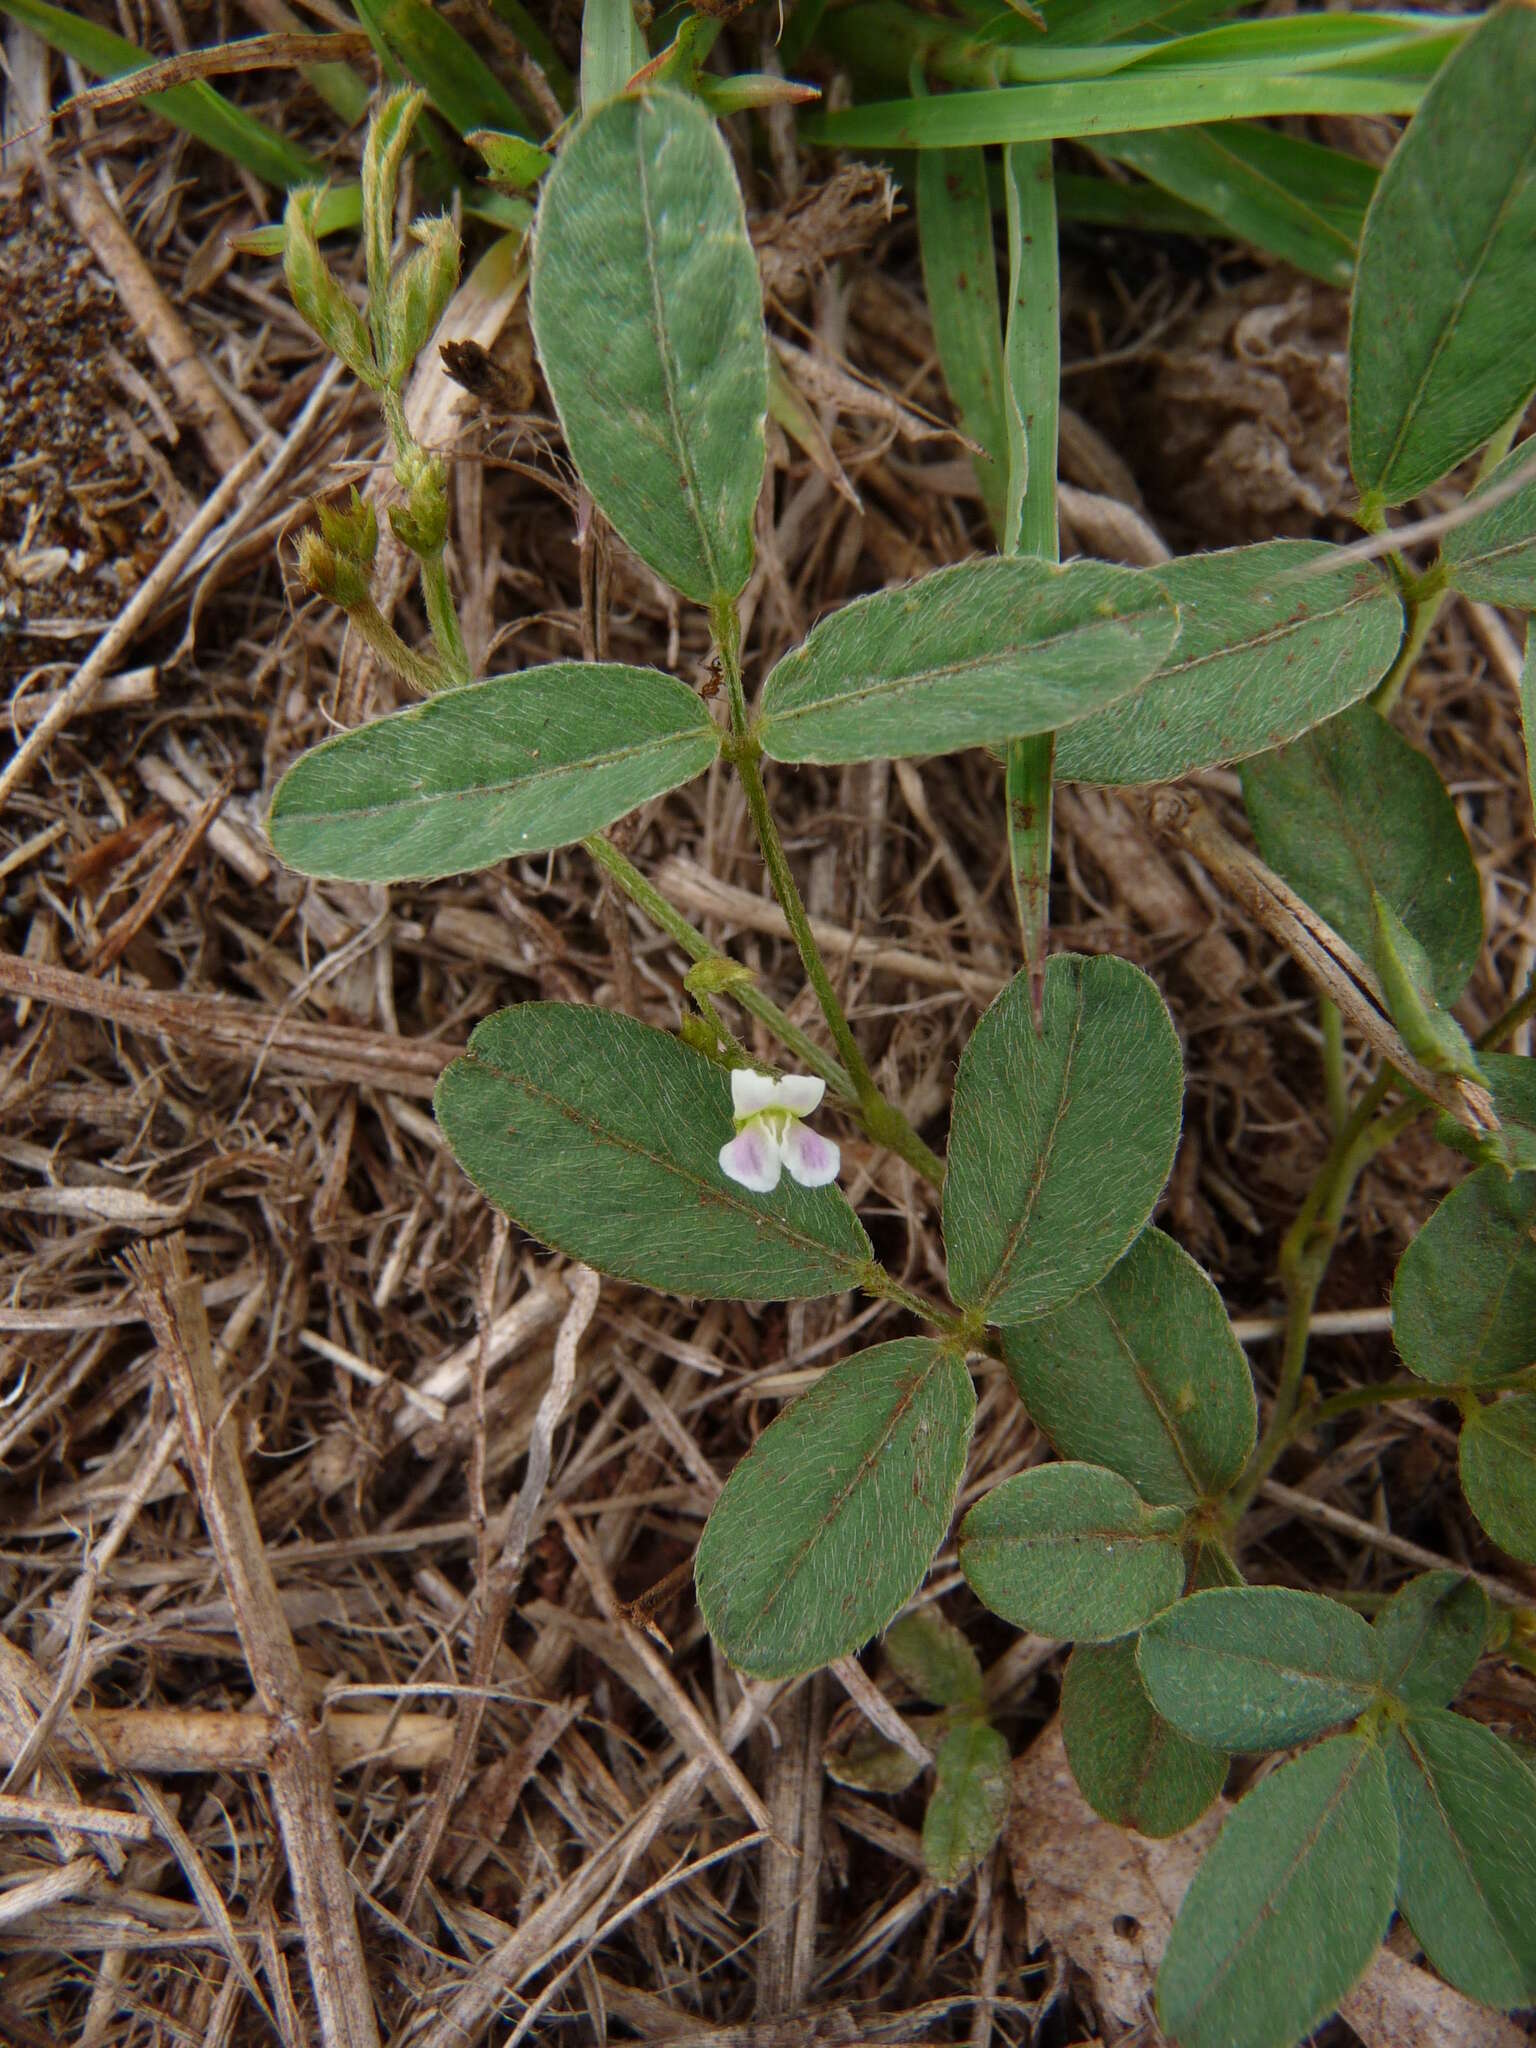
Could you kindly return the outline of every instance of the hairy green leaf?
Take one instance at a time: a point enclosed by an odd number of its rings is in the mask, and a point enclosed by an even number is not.
[[[885,1653],[894,1670],[917,1696],[943,1706],[981,1706],[984,1696],[980,1661],[962,1631],[932,1608],[924,1608],[893,1623],[882,1641]]]
[[[1290,2048],[1337,2005],[1366,1967],[1386,1930],[1392,1909],[1398,1858],[1397,1828],[1380,1750],[1359,1738],[1343,1736],[1324,1742],[1261,1781],[1235,1808],[1188,1890],[1158,1973],[1157,2006],[1161,2028],[1184,2048]]]
[[[1183,1585],[1182,1517],[1175,1509],[1146,1507],[1130,1484],[1113,1472],[1087,1464],[1059,1463],[1032,1468],[993,1487],[966,1515],[959,1534],[959,1563],[971,1587],[991,1610],[1015,1625],[1045,1634],[1099,1642],[1125,1635],[1177,1600]]]
[[[718,752],[718,736],[704,706],[683,683],[658,671],[604,664],[559,663],[453,689],[326,742],[303,755],[279,784],[267,827],[280,858],[306,874],[378,883],[471,872],[503,859],[543,851],[580,839],[702,772]]]
[[[703,603],[735,597],[747,579],[753,559],[753,517],[764,470],[767,363],[759,275],[730,158],[713,122],[695,100],[660,90],[607,101],[588,114],[567,140],[542,186],[531,271],[532,322],[544,369],[573,458],[593,499],[637,554],[685,595]]]
[[[1459,1473],[1464,1494],[1483,1528],[1509,1555],[1526,1563],[1536,1563],[1536,1394],[1519,1393],[1483,1405],[1463,1424],[1459,1441]]]
[[[1373,890],[1389,905],[1427,955],[1435,1000],[1449,1005],[1463,988],[1482,945],[1483,923],[1479,877],[1452,802],[1433,764],[1369,705],[1358,706],[1279,750],[1243,766],[1243,796],[1260,852],[1269,865],[1367,961],[1375,954],[1377,927]]]
[[[931,1882],[949,1889],[961,1883],[994,1846],[1007,1814],[1012,1785],[1009,1750],[1005,1738],[983,1720],[973,1718],[963,1721],[945,1737],[937,1753],[934,1785],[925,1816],[922,1834],[923,1863]]]
[[[1490,603],[1536,610],[1536,440],[1528,440],[1515,449],[1468,498],[1463,509],[1470,516],[1447,532],[1442,543],[1442,557],[1451,582],[1464,596]],[[1511,495],[1503,495],[1517,477],[1525,480]]]
[[[1398,649],[1402,631],[1402,606],[1385,575],[1369,564],[1332,562],[1337,551],[1319,543],[1283,540],[1176,560],[1156,570],[1157,580],[1180,610],[1180,638],[1164,666],[1135,695],[1061,733],[1056,768],[1062,779],[1121,784],[1162,781],[1279,746],[1363,698],[1385,675]]]
[[[728,1076],[668,1034],[619,1014],[562,1003],[529,1003],[506,1009],[484,1020],[437,1084],[437,1119],[458,1162],[486,1196],[538,1240],[603,1271],[663,1290],[724,1299],[798,1299],[847,1289],[868,1270],[871,1246],[846,1200],[835,1187],[804,1189],[785,1177],[771,1195],[750,1194],[723,1176],[717,1153],[734,1131]]]
[[[1416,1710],[1398,1730],[1386,1754],[1389,1780],[1400,1832],[1399,1905],[1435,1968],[1466,1994],[1493,2006],[1522,2006],[1536,2001],[1536,1775],[1511,1747],[1486,1727],[1438,1708]]]
[[[1003,1331],[1003,1355],[1014,1386],[1061,1457],[1104,1466],[1126,1477],[1149,1503],[1188,1505],[1220,1495],[1240,1474],[1255,1440],[1255,1403],[1251,1374],[1214,1286],[1196,1263],[1171,1239],[1150,1225],[1102,1280],[1063,1307]]]
[[[1501,1377],[1536,1361],[1536,1174],[1506,1175],[1500,1168],[1488,1165],[1452,1190],[1404,1252],[1393,1285],[1393,1330],[1398,1351],[1411,1371],[1432,1382],[1470,1384]]]
[[[1142,1632],[1137,1653],[1142,1679],[1155,1708],[1192,1739],[1232,1752],[1288,1747],[1359,1716],[1379,1694],[1379,1642],[1360,1615],[1322,1596],[1276,1587],[1240,1587],[1201,1591],[1177,1603]]]
[[[1490,1617],[1489,1600],[1476,1580],[1451,1570],[1424,1572],[1398,1590],[1374,1620],[1383,1685],[1399,1699],[1415,1706],[1441,1707],[1450,1703],[1474,1670],[1486,1644]]]
[[[783,761],[832,763],[947,752],[1055,729],[1132,690],[1158,667],[1178,635],[1178,615],[1147,572],[1081,561],[1062,567],[1031,557],[979,559],[938,570],[914,583],[857,600],[831,615],[773,669],[764,688],[759,736],[768,755]]]
[[[902,1339],[873,1348],[839,1363],[773,1422],[732,1474],[706,1525],[695,1559],[696,1587],[706,1625],[731,1663],[758,1677],[795,1677],[854,1652],[878,1632],[914,1593],[951,1520],[976,1407],[969,1375],[954,1353],[924,1339]]]
[[[1116,1262],[1144,1226],[1171,1167],[1180,1124],[1183,1073],[1178,1040],[1166,1007],[1151,980],[1123,959],[1061,954],[1045,966],[1041,1030],[1034,1027],[1026,975],[1016,976],[979,1021],[958,1068],[943,1202],[944,1232],[953,1298],[1004,1327],[1059,1304],[1092,1285]]]
[[[1066,1666],[1061,1695],[1062,1734],[1073,1775],[1087,1802],[1104,1818],[1153,1838],[1181,1833],[1205,1812],[1222,1788],[1229,1762],[1226,1754],[1189,1740],[1155,1711],[1138,1674],[1134,1637],[1103,1645],[1077,1644]]]
[[[1527,4],[1495,5],[1437,75],[1383,174],[1366,220],[1355,284],[1350,333],[1350,455],[1366,514],[1411,498],[1452,468],[1521,409],[1536,383],[1536,324],[1530,317],[1530,255],[1536,229],[1536,12]]]

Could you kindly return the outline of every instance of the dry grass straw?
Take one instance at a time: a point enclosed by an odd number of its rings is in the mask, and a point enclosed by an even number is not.
[[[679,1017],[682,961],[601,887],[579,852],[389,894],[288,876],[266,851],[259,822],[277,772],[333,720],[391,697],[322,612],[290,599],[281,545],[310,500],[378,460],[376,421],[320,361],[266,268],[219,253],[250,207],[238,183],[132,110],[112,109],[80,175],[111,178],[149,283],[182,325],[245,443],[268,451],[225,496],[143,339],[143,295],[116,317],[117,395],[87,422],[124,505],[90,479],[97,542],[131,567],[107,595],[82,572],[17,586],[4,657],[28,741],[5,776],[0,1031],[1,1746],[12,1776],[0,1805],[0,2039],[26,2044],[613,2041],[775,2048],[814,2042],[1071,2041],[1095,2024],[995,1871],[949,1898],[921,1873],[919,1793],[889,1803],[830,1788],[821,1749],[866,1716],[915,1742],[878,1655],[794,1687],[743,1685],[712,1653],[687,1589],[687,1562],[717,1487],[789,1392],[900,1318],[854,1299],[764,1309],[688,1304],[590,1280],[499,1228],[441,1148],[423,1098],[479,1016],[523,997],[620,1004],[664,1027]],[[1188,1127],[1161,1220],[1216,1273],[1235,1312],[1271,1313],[1275,1243],[1326,1146],[1311,997],[1291,959],[1118,796],[1063,791],[1054,911],[1058,944],[1127,953],[1158,976],[1189,1054]],[[972,551],[982,518],[964,451],[902,425],[944,411],[909,229],[863,181],[807,242],[803,207],[769,233],[785,339],[877,387],[878,404],[839,374],[813,390],[836,473],[778,443],[745,619],[754,675],[838,601]],[[994,764],[982,757],[775,776],[792,859],[880,1081],[937,1141],[959,1048],[1015,956]],[[600,652],[704,676],[705,633],[594,519],[582,522],[517,307],[492,345],[517,416],[446,410],[471,643],[490,667]],[[1193,527],[1183,485],[1140,457],[1158,410],[1178,406],[1182,460],[1227,430],[1210,367],[1231,327],[1215,274],[1190,285],[1145,245],[1121,241],[1075,257],[1068,279],[1067,543],[1136,559],[1233,537]],[[1457,1496],[1448,1434],[1421,1411],[1391,1408],[1292,1458],[1257,1512],[1259,1575],[1361,1591],[1389,1586],[1425,1556],[1491,1563]],[[1485,1025],[1536,961],[1523,760],[1493,622],[1449,611],[1401,713],[1455,791],[1484,879],[1490,939],[1464,1014]],[[734,786],[717,773],[626,826],[628,851],[814,1031]],[[1331,1281],[1330,1309],[1379,1311],[1396,1253],[1458,1169],[1416,1137],[1372,1168]],[[1058,1653],[978,1614],[948,1548],[925,1594],[976,1631],[994,1709],[1018,1750],[1051,1712]],[[943,1277],[932,1191],[848,1137],[849,1187],[892,1268],[917,1288]],[[985,1372],[967,1500],[1041,1452],[1004,1379]],[[1316,1353],[1329,1380],[1382,1373],[1388,1339],[1354,1319]],[[1495,1664],[1471,1706],[1529,1734],[1530,1686]],[[1241,838],[1233,777],[1210,775],[1200,800]],[[217,539],[167,571],[201,512]],[[1271,277],[1243,305],[1289,303],[1295,280]],[[86,478],[73,470],[33,494],[58,508]],[[1300,494],[1290,516],[1311,531],[1332,525]],[[157,537],[132,557],[124,521]]]

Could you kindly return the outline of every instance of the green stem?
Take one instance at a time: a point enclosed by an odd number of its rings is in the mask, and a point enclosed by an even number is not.
[[[420,654],[408,646],[371,600],[347,607],[347,616],[364,641],[379,659],[420,695],[428,696],[443,688],[452,680],[437,660]]]
[[[1282,1245],[1278,1267],[1288,1303],[1281,1366],[1269,1417],[1246,1471],[1232,1494],[1229,1512],[1234,1521],[1245,1510],[1289,1442],[1306,1363],[1311,1318],[1348,1201],[1366,1164],[1423,1110],[1419,1097],[1378,1118],[1379,1105],[1397,1076],[1389,1068],[1376,1078],[1338,1136]]]
[[[1413,1399],[1452,1399],[1469,1389],[1463,1385],[1436,1382],[1410,1377],[1345,1389],[1297,1411],[1290,1426],[1291,1440],[1343,1415],[1380,1404]],[[1536,1367],[1528,1367],[1479,1383],[1470,1391],[1491,1393],[1530,1386]]]
[[[1347,1126],[1350,1112],[1349,1096],[1344,1071],[1344,1054],[1342,1020],[1339,1009],[1324,996],[1319,1001],[1326,1097],[1332,1129],[1336,1137]]]
[[[860,1282],[864,1292],[902,1307],[969,1349],[979,1349],[983,1346],[975,1341],[975,1331],[965,1319],[941,1308],[924,1297],[906,1288],[883,1267],[874,1264]]]
[[[470,680],[470,665],[458,615],[447,577],[443,551],[418,556],[422,591],[430,629],[448,685],[458,685]]]
[[[1406,591],[1407,632],[1398,656],[1384,679],[1377,687],[1370,700],[1384,717],[1395,707],[1414,668],[1449,592],[1449,585],[1442,585],[1421,596]]]
[[[1536,975],[1533,975],[1522,995],[1478,1037],[1475,1043],[1478,1050],[1494,1050],[1536,1013]]]
[[[936,1186],[942,1183],[944,1164],[876,1085],[854,1036],[817,943],[770,808],[760,768],[760,749],[748,730],[740,660],[740,621],[734,602],[724,601],[711,608],[712,627],[728,693],[732,738],[728,751],[737,769],[758,843],[771,883],[853,1090],[865,1130]]]

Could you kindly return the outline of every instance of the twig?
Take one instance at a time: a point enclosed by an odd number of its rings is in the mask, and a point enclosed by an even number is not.
[[[361,1081],[397,1094],[429,1097],[444,1066],[464,1050],[462,1044],[432,1040],[411,1040],[355,1027],[308,1023],[276,1016],[262,1005],[223,997],[176,995],[131,989],[15,955],[0,953],[0,995],[28,997],[171,1038],[176,1043],[250,1062],[260,1059],[282,1071],[336,1081]]]
[[[270,437],[265,436],[236,464],[165,553],[73,676],[0,774],[0,803],[4,802],[24,780],[55,735],[89,702],[207,534],[219,524],[270,447]]]
[[[152,1821],[144,1816],[114,1809],[77,1805],[67,1801],[0,1792],[0,1827],[53,1829],[67,1827],[84,1833],[102,1835],[137,1843],[153,1841],[155,1831]]]
[[[265,1552],[240,1459],[236,1425],[223,1406],[200,1286],[191,1273],[184,1237],[179,1235],[135,1247],[123,1262],[140,1295],[157,1344],[160,1365],[181,1425],[182,1445],[229,1597],[251,1676],[263,1708],[281,1721],[283,1731],[269,1768],[272,1798],[282,1832],[324,2048],[379,2048],[379,2037],[331,1788],[332,1764],[322,1728],[307,1707],[305,1677]]]
[[[143,1774],[269,1770],[287,1734],[284,1718],[268,1713],[164,1708],[104,1709],[77,1707],[54,1733],[50,1752],[72,1768],[96,1771],[106,1768]],[[444,1714],[367,1711],[327,1713],[324,1726],[332,1761],[338,1770],[374,1760],[396,1771],[429,1769],[443,1763],[451,1750],[453,1724]],[[22,1750],[12,1730],[0,1724],[0,1765],[9,1764]]]
[[[1261,1497],[1273,1501],[1300,1515],[1427,1570],[1467,1570],[1441,1555],[1280,1482],[1268,1478],[1259,1489]],[[1529,1607],[1532,1599],[1531,1591],[1499,1577],[1469,1570],[1469,1574],[1492,1596],[1518,1606]]]

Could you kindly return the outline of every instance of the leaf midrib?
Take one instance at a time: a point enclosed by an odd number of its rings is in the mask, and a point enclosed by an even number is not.
[[[570,761],[553,762],[499,780],[470,783],[462,787],[338,810],[333,806],[320,810],[286,809],[277,814],[281,823],[349,822],[468,803],[478,798],[489,800],[536,788],[540,784],[658,754],[683,742],[709,741],[712,747],[718,744],[714,727],[702,723],[691,731],[685,729]],[[344,744],[354,736],[347,735],[335,744]]]
[[[1164,664],[1148,679],[1147,688],[1168,678],[1185,675],[1207,664],[1249,654],[1311,627],[1324,625],[1345,615],[1350,610],[1392,594],[1385,584],[1373,581],[1369,588],[1360,588],[1329,609],[1308,610],[1303,615],[1285,620],[1261,633],[1239,641],[1229,641],[1208,653]]]
[[[605,1125],[551,1091],[540,1087],[524,1074],[500,1066],[471,1050],[453,1065],[475,1065],[522,1090],[530,1099],[553,1107],[573,1123],[582,1127],[600,1142],[642,1159],[708,1195],[713,1206],[745,1216],[759,1229],[766,1227],[796,1249],[810,1251],[858,1275],[869,1262],[796,1230],[782,1218],[735,1195],[727,1179],[711,1180]]]
[[[992,1282],[984,1291],[979,1305],[984,1312],[992,1307],[1003,1289],[1009,1268],[1034,1215],[1071,1097],[1072,1073],[1083,1033],[1083,1022],[1086,1006],[1085,976],[1080,970],[1076,973],[1075,1014],[1063,1066],[1056,1110],[1042,1144],[1033,1174],[1026,1190],[1022,1213],[1005,1238],[1002,1251],[996,1262]]]
[[[1123,630],[1135,638],[1135,622],[1161,619],[1169,607],[1150,607],[1142,611],[1082,622],[1049,636],[1035,638],[1016,644],[1010,643],[960,661],[934,665],[896,677],[865,678],[780,711],[767,704],[763,719],[764,729],[950,679],[965,677],[1027,654],[1057,650],[1088,632]],[[1103,704],[1096,702],[1089,710],[1103,709]],[[1127,685],[1127,692],[1139,686],[1133,683]],[[807,682],[814,682],[814,669]]]
[[[1453,1822],[1449,1811],[1442,1799],[1434,1767],[1414,1740],[1410,1722],[1400,1730],[1403,1741],[1420,1773],[1427,1793],[1475,1895],[1483,1907],[1488,1920],[1517,1976],[1523,1977],[1525,1973],[1522,1959],[1510,1945],[1501,1920],[1487,1893],[1469,1853],[1464,1846],[1461,1831]]]

